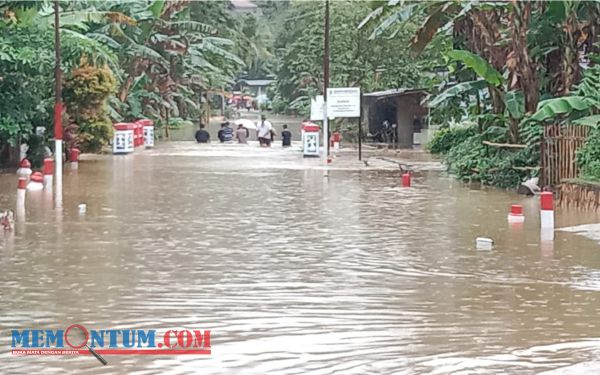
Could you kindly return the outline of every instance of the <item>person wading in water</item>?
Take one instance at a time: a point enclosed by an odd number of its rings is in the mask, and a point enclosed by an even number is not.
[[[249,130],[242,125],[240,124],[237,129],[235,134],[237,139],[240,144],[247,144],[247,139],[249,136]]]
[[[229,122],[225,122],[221,124],[221,129],[218,134],[218,138],[220,139],[221,143],[232,143],[233,139],[233,131],[234,130],[229,127]]]
[[[283,130],[281,134],[282,136],[282,146],[285,147],[291,146],[291,141],[292,135],[288,128],[287,124],[284,124],[283,126]]]
[[[260,123],[257,124],[257,132],[259,143],[261,147],[270,147],[271,143],[272,133],[272,126],[270,122],[266,120],[266,116],[262,114]]]
[[[210,140],[210,134],[205,130],[205,126],[206,125],[202,124],[200,125],[200,129],[196,132],[195,137],[198,143],[208,143]]]

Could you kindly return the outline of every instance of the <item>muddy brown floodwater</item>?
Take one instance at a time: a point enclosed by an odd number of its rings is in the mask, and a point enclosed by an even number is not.
[[[317,159],[303,159],[297,150],[261,149],[254,147],[169,143],[128,156],[109,156],[81,163],[78,172],[65,172],[64,211],[55,211],[45,194],[28,194],[26,223],[18,223],[16,235],[0,237],[0,374],[571,374],[600,374],[600,248],[597,242],[577,234],[557,231],[553,242],[540,242],[538,201],[503,191],[469,189],[437,171],[424,171],[409,189],[399,187],[399,171],[336,169],[325,180]],[[91,329],[167,329],[175,327],[211,329],[213,350],[211,356],[106,356],[110,365],[103,367],[92,356],[48,357],[11,355],[11,330],[63,328],[77,322]],[[557,227],[599,222],[597,215],[558,210]],[[0,178],[0,207],[14,207],[16,176],[3,174]],[[512,227],[506,222],[510,203],[522,203],[527,219],[522,227]],[[474,244],[477,236],[491,237],[496,242],[493,251],[476,251]],[[77,204],[87,203],[87,214],[78,215]]]

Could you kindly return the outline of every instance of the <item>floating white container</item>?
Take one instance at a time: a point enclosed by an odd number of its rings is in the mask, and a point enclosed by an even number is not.
[[[477,250],[492,250],[493,244],[493,240],[489,238],[481,237],[477,237],[476,240],[476,246]]]

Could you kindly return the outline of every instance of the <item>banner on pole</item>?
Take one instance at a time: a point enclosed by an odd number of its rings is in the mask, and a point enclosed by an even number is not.
[[[339,118],[337,117],[347,118],[360,117],[360,88],[356,87],[350,87],[348,88],[331,88],[327,89],[327,114],[329,118]]]
[[[324,97],[323,95],[319,95],[315,97],[317,98],[311,99],[311,103],[310,120],[313,121],[323,121],[324,117]]]

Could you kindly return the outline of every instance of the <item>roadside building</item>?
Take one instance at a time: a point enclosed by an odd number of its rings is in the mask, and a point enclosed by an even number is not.
[[[376,142],[381,142],[385,141],[397,148],[411,148],[425,143],[428,138],[428,123],[427,118],[428,110],[423,101],[429,93],[421,89],[405,89],[401,88],[363,94],[362,106],[363,124],[363,134],[369,134],[368,138]],[[381,134],[386,133],[385,122],[398,125],[393,131],[393,136],[385,137]]]

